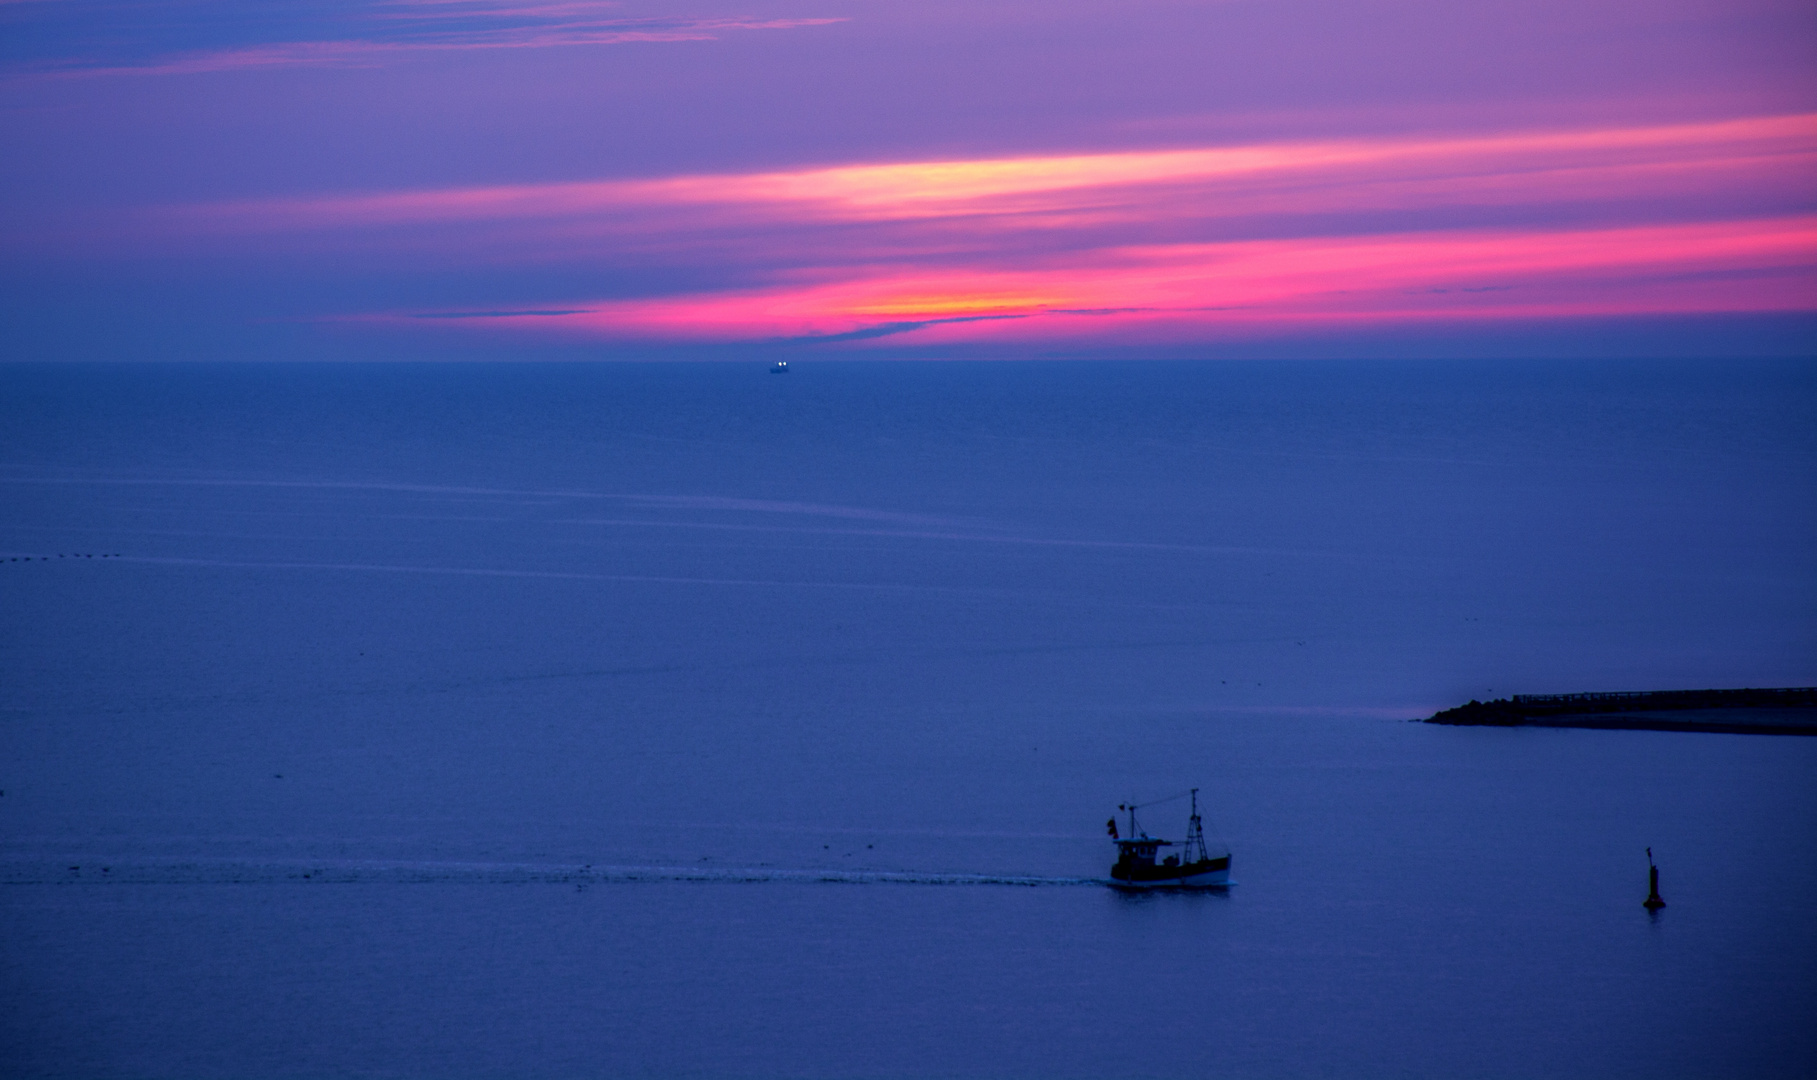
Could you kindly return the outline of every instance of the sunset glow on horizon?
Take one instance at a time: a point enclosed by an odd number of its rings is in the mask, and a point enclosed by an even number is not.
[[[1425,328],[1453,334],[1462,352],[1506,347],[1500,327],[1702,318],[1725,349],[1765,326],[1776,350],[1817,322],[1817,76],[1790,59],[1796,38],[1747,37],[1739,53],[1713,53],[1677,14],[1608,1],[1555,28],[1519,5],[1485,7],[1471,19],[1431,18],[1430,40],[1399,42],[1409,88],[1383,89],[1384,60],[1317,36],[1298,47],[1330,58],[1327,72],[1287,78],[1235,51],[1201,78],[1202,97],[1130,99],[1107,83],[1067,107],[1039,105],[1008,89],[948,89],[897,44],[925,31],[998,43],[1017,26],[1070,36],[1016,78],[1066,100],[1068,58],[1104,31],[1110,11],[1082,3],[994,8],[991,16],[937,4],[913,16],[853,5],[666,8],[505,1],[314,6],[297,22],[247,20],[226,6],[210,34],[94,38],[47,6],[9,4],[0,12],[42,31],[1,75],[21,144],[2,241],[27,273],[17,295],[36,296],[50,280],[111,281],[19,307],[32,341],[55,341],[88,296],[143,295],[135,304],[206,342],[229,327],[317,327],[321,344],[530,350],[596,347],[627,357],[673,347],[789,346],[833,354],[957,347],[1008,357],[1061,349],[1191,348],[1312,333],[1332,347]],[[1185,7],[1144,27],[1141,51],[1175,80],[1200,69],[1173,37],[1228,51],[1240,26],[1259,44],[1299,24],[1243,23],[1261,10],[1239,3]],[[137,146],[138,171],[80,171],[81,115],[100,146]],[[1673,81],[1655,81],[1660,46],[1635,44],[1675,25]],[[232,154],[208,151],[212,130],[264,130]],[[166,102],[144,116],[157,138],[116,129],[142,100]],[[1577,57],[1561,33],[1597,29],[1605,52]],[[1526,40],[1547,61],[1503,63],[1498,43]],[[863,50],[885,82],[835,62],[839,48]],[[1796,8],[1762,0],[1750,35]],[[1145,85],[1142,63],[1116,61],[1123,87]],[[1479,59],[1468,76],[1440,61],[1451,50]],[[1384,18],[1413,0],[1374,0]]]
[[[1257,241],[1104,251],[1107,263],[1000,272],[958,269],[942,273],[880,272],[857,281],[810,281],[758,290],[591,303],[550,312],[427,313],[432,317],[459,316],[472,329],[614,338],[725,341],[922,334],[947,341],[968,337],[1137,335],[1144,340],[1174,340],[1216,330],[1248,335],[1290,325],[1548,318],[1696,312],[1807,311],[1813,304],[1817,216],[1794,219],[1548,234],[1428,234]],[[424,317],[418,312],[377,317],[392,322]]]

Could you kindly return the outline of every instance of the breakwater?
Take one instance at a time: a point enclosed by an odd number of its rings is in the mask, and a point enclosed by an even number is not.
[[[1764,689],[1760,688],[1519,695],[1487,702],[1474,700],[1424,719],[1428,723],[1475,726],[1536,726],[1761,734],[1817,735],[1817,687]]]

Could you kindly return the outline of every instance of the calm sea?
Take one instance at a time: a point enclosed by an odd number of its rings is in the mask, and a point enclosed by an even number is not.
[[[1440,707],[1509,693],[1817,684],[1817,366],[1729,363],[803,363],[776,377],[763,364],[4,366],[0,378],[0,1074],[21,1077],[1804,1077],[1817,1061],[1817,738],[1452,728],[1407,723]],[[1125,897],[1104,887],[1111,811],[1194,788],[1239,883],[1222,894]],[[1178,834],[1188,809],[1178,800],[1143,812],[1152,832]],[[1643,911],[1650,845],[1669,907]]]

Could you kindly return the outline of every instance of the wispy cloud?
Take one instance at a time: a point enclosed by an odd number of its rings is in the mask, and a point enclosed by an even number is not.
[[[42,58],[14,71],[14,75],[60,78],[133,75],[182,75],[270,67],[376,65],[411,53],[615,45],[636,42],[710,41],[727,32],[814,27],[845,21],[843,17],[775,18],[720,16],[627,17],[619,4],[587,0],[513,3],[509,0],[382,0],[335,9],[333,17],[314,22],[309,29],[336,31],[330,36],[306,36],[298,26],[287,34],[281,21],[262,27],[264,40],[243,40],[207,48],[136,49],[137,55],[121,56],[113,49],[88,49]]]

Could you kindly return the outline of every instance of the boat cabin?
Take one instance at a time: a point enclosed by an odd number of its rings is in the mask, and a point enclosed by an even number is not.
[[[1175,843],[1143,836],[1138,838],[1116,841],[1118,852],[1117,865],[1125,867],[1136,866],[1152,867],[1157,865],[1168,866],[1178,866],[1180,861],[1179,855],[1168,855],[1157,864],[1157,857],[1160,848],[1179,846]]]

